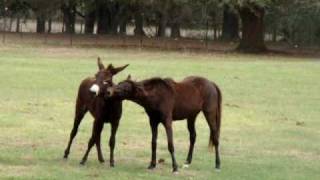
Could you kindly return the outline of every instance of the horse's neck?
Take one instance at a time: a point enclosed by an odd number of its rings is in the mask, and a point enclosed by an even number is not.
[[[143,107],[147,106],[147,105],[149,102],[148,98],[146,94],[142,94],[138,93],[140,94],[136,94],[131,98],[128,99],[138,104]]]

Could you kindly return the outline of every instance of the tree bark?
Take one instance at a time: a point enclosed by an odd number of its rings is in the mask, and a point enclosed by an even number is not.
[[[145,34],[144,30],[143,29],[143,18],[141,13],[138,9],[138,11],[136,11],[134,15],[135,21],[135,25],[134,34],[140,36],[144,36]]]
[[[127,24],[128,18],[126,17],[122,17],[122,19],[119,24],[120,28],[119,26],[119,33],[122,35],[126,35],[127,33]]]
[[[94,30],[94,26],[96,17],[96,13],[95,10],[91,10],[90,12],[89,9],[87,13],[86,11],[85,18],[85,34],[93,34]]]
[[[159,17],[159,22],[158,26],[157,35],[159,37],[164,37],[166,34],[166,29],[168,21],[168,11],[170,3],[171,0],[163,0],[165,1],[164,3],[164,7],[160,10]]]
[[[38,15],[37,19],[36,28],[36,32],[39,33],[44,33],[45,31],[45,22],[46,22],[44,17],[40,15]]]
[[[222,35],[222,39],[228,41],[236,40],[239,39],[239,20],[237,15],[232,9],[231,10],[229,5],[225,4],[224,6],[223,15]]]
[[[174,38],[180,38],[181,37],[180,28],[180,24],[176,22],[177,23],[173,23],[171,26],[171,37]]]
[[[17,17],[16,22],[16,31],[17,33],[20,32],[20,17]]]
[[[264,41],[264,20],[263,22],[265,12],[263,7],[260,7],[256,5],[252,5],[252,7],[250,7],[244,6],[239,8],[239,11],[242,24],[242,37],[239,45],[237,48],[237,50],[245,52],[259,52],[266,51],[266,47]]]
[[[97,26],[97,34],[107,34],[108,30],[108,11],[107,4],[103,2],[99,3],[98,2],[97,11],[98,11],[97,14],[98,19]]]
[[[64,19],[65,27],[65,33],[71,34],[75,33],[75,28],[76,10],[76,5],[75,1],[71,0],[69,0],[68,4],[63,4],[62,9]]]
[[[52,18],[49,18],[48,21],[48,28],[47,33],[51,33],[52,29]]]

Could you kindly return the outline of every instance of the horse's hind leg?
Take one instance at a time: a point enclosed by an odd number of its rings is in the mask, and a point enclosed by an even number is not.
[[[81,103],[79,99],[77,99],[75,112],[74,123],[72,130],[70,134],[70,136],[68,144],[66,149],[65,150],[64,154],[64,158],[67,159],[70,152],[70,147],[71,149],[72,142],[77,133],[78,129],[79,126],[84,116],[88,110],[87,109],[85,105]]]
[[[114,167],[114,151],[116,138],[116,134],[118,127],[119,123],[118,122],[116,123],[111,123],[111,133],[109,141],[110,153],[110,166],[113,167]]]
[[[93,125],[92,134],[92,135],[88,143],[88,145],[85,155],[83,157],[81,162],[79,163],[83,165],[84,165],[87,160],[89,153],[93,145],[100,140],[99,138],[104,125],[102,120],[96,119],[95,120]]]
[[[187,120],[187,124],[189,133],[189,137],[190,141],[189,150],[187,158],[185,164],[186,168],[190,163],[191,165],[193,153],[195,141],[196,141],[196,135],[195,122],[196,116],[193,116],[195,117],[189,118]]]
[[[215,165],[216,169],[220,169],[220,161],[219,144],[220,124],[217,124],[220,122],[216,121],[217,117],[217,115],[215,111],[203,111],[204,114],[210,129],[210,133],[209,146],[210,146],[214,145],[215,149],[215,157],[216,157],[215,161]]]

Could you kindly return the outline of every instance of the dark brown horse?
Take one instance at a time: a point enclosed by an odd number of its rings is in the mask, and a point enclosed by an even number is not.
[[[113,85],[112,78],[115,75],[126,68],[128,65],[123,66],[115,68],[110,64],[106,69],[101,62],[100,58],[98,58],[98,63],[99,71],[96,73],[95,78],[91,77],[87,78],[83,80],[79,87],[75,110],[74,124],[71,132],[70,137],[67,148],[65,149],[64,158],[68,158],[72,142],[77,133],[79,125],[85,114],[89,111],[94,118],[93,128],[91,137],[88,144],[88,148],[80,164],[84,164],[86,161],[90,150],[93,145],[96,144],[98,159],[100,162],[104,162],[104,159],[102,155],[101,148],[100,138],[104,123],[111,123],[111,134],[109,142],[110,150],[110,166],[114,167],[114,156],[113,156],[115,144],[115,138],[122,112],[122,102],[118,100],[111,99],[105,99],[103,93],[104,91],[99,87],[107,87]]]
[[[196,140],[195,119],[201,110],[204,114],[210,129],[210,135],[209,146],[213,147],[214,144],[216,157],[215,164],[216,169],[220,169],[219,145],[219,141],[221,117],[221,104],[222,98],[220,90],[216,84],[202,77],[187,77],[181,82],[177,83],[170,79],[154,78],[138,82],[133,82],[128,76],[128,79],[119,83],[118,85],[107,88],[107,97],[111,97],[130,100],[137,103],[143,107],[148,115],[152,132],[152,155],[149,169],[154,169],[156,166],[157,130],[158,124],[162,123],[166,130],[168,145],[168,149],[171,154],[172,160],[173,172],[177,172],[178,168],[175,158],[174,151],[172,127],[172,121],[187,119],[187,123],[190,136],[190,143],[189,152],[186,161],[186,165],[190,164],[192,160],[193,149]]]

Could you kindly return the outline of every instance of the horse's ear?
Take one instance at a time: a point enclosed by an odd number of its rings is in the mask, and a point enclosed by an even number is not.
[[[101,58],[99,57],[97,58],[97,62],[99,69],[100,70],[101,70],[105,68],[102,62],[101,63]]]
[[[107,68],[111,71],[111,73],[114,75],[122,71],[128,66],[130,65],[128,64],[126,64],[126,65],[115,68],[111,65],[113,67],[108,68],[110,67]]]
[[[129,74],[127,78],[127,80],[130,80],[131,82],[131,75]]]

